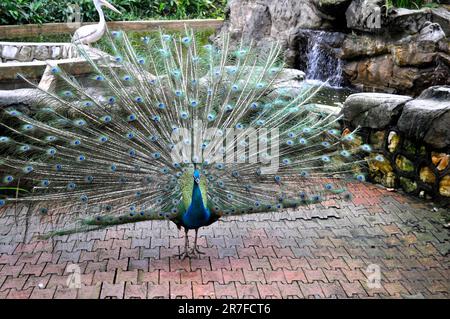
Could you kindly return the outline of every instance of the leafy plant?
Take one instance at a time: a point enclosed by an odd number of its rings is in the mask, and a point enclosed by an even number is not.
[[[227,0],[112,0],[110,1],[124,14],[120,15],[107,9],[103,10],[110,19],[118,20],[172,19],[203,18],[222,18],[224,15],[224,10]],[[66,22],[70,12],[70,4],[77,5],[80,7],[83,21],[90,22],[98,20],[98,15],[91,0],[72,0],[67,2],[58,0],[0,0],[0,24],[29,24],[27,23],[39,24],[53,22]]]
[[[385,5],[388,9],[393,7],[402,8],[419,9],[423,7],[434,7],[438,5],[441,1],[423,0],[386,0]]]

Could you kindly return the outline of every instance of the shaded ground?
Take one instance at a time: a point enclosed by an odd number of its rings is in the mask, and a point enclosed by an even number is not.
[[[443,227],[443,215],[450,213],[441,209],[433,212],[431,204],[396,193],[391,193],[372,185],[357,184],[353,186],[354,201],[341,204],[340,208],[319,206],[282,213],[263,214],[227,219],[201,231],[200,246],[207,253],[198,259],[180,260],[174,256],[183,248],[184,239],[175,226],[165,221],[140,223],[84,234],[59,237],[53,240],[41,241],[33,240],[27,244],[19,243],[17,238],[10,235],[0,236],[0,298],[181,298],[252,298],[372,297],[381,298],[449,298],[450,287],[449,280],[449,231]],[[72,264],[78,265],[81,275],[81,288],[68,288],[67,281]],[[379,267],[382,281],[377,285],[376,271]],[[0,215],[7,215],[5,210]]]

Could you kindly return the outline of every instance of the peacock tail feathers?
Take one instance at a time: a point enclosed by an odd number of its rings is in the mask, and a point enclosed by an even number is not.
[[[280,46],[274,43],[265,53],[243,43],[236,49],[230,49],[228,35],[224,34],[218,47],[209,44],[201,46],[196,40],[193,31],[187,29],[183,36],[174,36],[161,31],[158,37],[144,38],[139,46],[133,45],[124,32],[109,32],[109,55],[93,58],[80,46],[79,51],[89,63],[92,71],[88,79],[78,80],[56,66],[51,71],[63,85],[61,90],[49,92],[43,104],[31,113],[12,108],[1,111],[0,162],[1,186],[26,190],[0,197],[0,207],[12,203],[32,203],[38,208],[27,214],[17,213],[13,220],[36,218],[65,227],[42,230],[49,236],[85,231],[126,223],[157,219],[168,219],[177,222],[189,205],[193,187],[192,174],[194,166],[201,172],[201,187],[203,199],[216,220],[224,215],[255,213],[317,203],[324,200],[347,198],[345,184],[351,180],[365,181],[360,168],[363,160],[357,156],[362,151],[370,151],[370,146],[353,144],[355,132],[341,132],[338,117],[313,112],[306,106],[319,88],[307,88],[296,97],[290,97],[277,84],[283,71]]]

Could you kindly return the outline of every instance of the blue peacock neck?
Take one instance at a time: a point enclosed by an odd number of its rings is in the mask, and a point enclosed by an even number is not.
[[[182,217],[184,225],[187,229],[197,229],[203,226],[207,225],[210,217],[210,211],[205,207],[204,202],[202,196],[202,192],[198,182],[194,182],[192,194],[191,203],[186,213]]]
[[[192,210],[193,215],[197,215],[199,217],[203,216],[205,211],[205,207],[203,201],[201,190],[198,183],[194,181],[194,185],[192,195],[192,200],[191,204]]]

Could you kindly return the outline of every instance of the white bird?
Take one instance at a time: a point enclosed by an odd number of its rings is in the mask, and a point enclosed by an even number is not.
[[[96,42],[101,39],[104,34],[106,30],[106,23],[103,11],[102,6],[104,6],[120,14],[122,13],[106,0],[93,0],[96,9],[99,15],[100,20],[98,24],[84,26],[76,30],[72,39],[73,42],[77,44],[83,44],[88,45]]]

